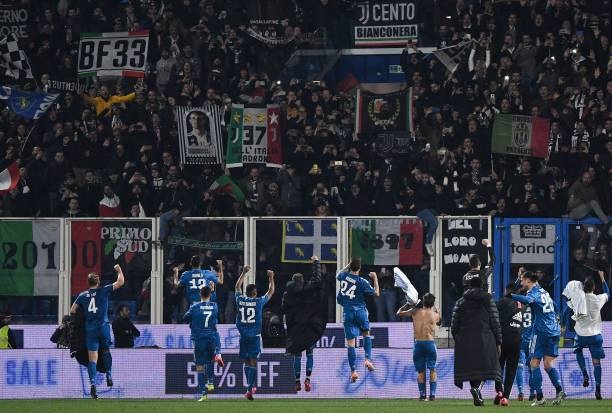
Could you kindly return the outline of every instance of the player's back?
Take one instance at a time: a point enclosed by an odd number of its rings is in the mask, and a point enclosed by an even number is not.
[[[374,291],[373,287],[364,279],[359,276],[346,271],[343,271],[338,274],[337,278],[340,282],[340,288],[337,297],[337,302],[342,306],[345,311],[359,310],[366,307],[365,300],[366,295],[372,295]]]
[[[217,303],[209,301],[195,302],[190,308],[185,318],[189,318],[192,339],[214,338],[215,334],[217,331],[218,309]]]
[[[236,325],[241,335],[245,337],[253,337],[261,334],[263,308],[268,301],[268,296],[266,295],[259,297],[248,297],[244,295],[236,294],[236,306],[237,310],[236,315]]]
[[[560,336],[560,329],[555,310],[553,301],[548,292],[539,285],[535,285],[527,294],[533,298],[533,302],[531,305],[533,320],[533,334],[548,336]]]
[[[208,286],[212,287],[212,284],[217,284],[218,280],[217,274],[212,271],[199,269],[194,269],[183,272],[180,279],[180,283],[185,289],[188,300],[190,305],[200,301],[200,289],[204,286]],[[211,297],[211,301],[216,301],[216,294],[213,290]]]
[[[109,295],[113,290],[113,285],[110,284],[103,287],[94,288],[84,291],[77,297],[76,302],[84,311],[86,323],[86,329],[90,331],[95,330],[109,323],[108,316]]]

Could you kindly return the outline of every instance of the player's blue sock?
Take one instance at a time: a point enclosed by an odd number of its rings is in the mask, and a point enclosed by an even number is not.
[[[249,384],[251,391],[253,387],[256,387],[257,370],[257,366],[251,366],[251,369],[250,384]]]
[[[557,392],[561,391],[562,389],[560,378],[559,374],[556,368],[553,367],[549,369],[545,369],[551,381]]]
[[[576,353],[576,359],[580,369],[583,375],[586,373],[586,363],[585,358],[582,351],[580,351]]]
[[[246,379],[247,386],[250,386],[250,376],[251,368],[249,365],[245,364],[244,364],[243,368],[244,372],[244,375]],[[250,387],[248,388],[249,392],[251,390]]]
[[[93,385],[95,384],[96,370],[96,364],[97,363],[89,361],[87,367],[88,375],[90,380],[90,384]]]
[[[112,369],[112,357],[110,352],[108,351],[102,353],[102,360],[107,371],[106,372],[106,377],[111,379],[112,375],[111,371]]]
[[[517,370],[516,374],[515,379],[517,385],[518,391],[519,394],[523,394],[523,385],[524,377],[523,379],[524,369],[524,365],[520,362],[517,366]]]
[[[364,336],[364,344],[365,358],[369,360],[371,360],[372,344],[372,339],[370,336],[366,336],[365,338]]]
[[[437,385],[437,380],[430,380],[430,397],[433,396],[435,397],[436,393]]]
[[[207,383],[213,384],[213,378],[214,374],[213,365],[212,361],[206,361],[204,365],[204,372],[206,376],[207,380]]]
[[[426,383],[424,382],[422,383],[418,382],[418,386],[419,392],[420,397],[426,397]]]
[[[355,371],[356,367],[355,368],[356,360],[356,351],[354,347],[350,347],[350,345],[347,349],[348,353],[348,358],[349,364],[351,371]]]
[[[293,365],[295,380],[298,381],[300,380],[301,368],[301,352],[300,355],[298,355],[294,356],[294,363]]]
[[[311,374],[313,369],[314,364],[314,360],[313,351],[311,350],[306,352],[306,374],[309,378]]]
[[[601,364],[594,364],[594,374],[595,382],[597,386],[601,386],[602,368]]]
[[[201,370],[203,371],[197,371],[198,382],[198,386],[199,394],[203,395],[206,394],[207,390],[206,385],[206,375],[205,370]]]
[[[539,366],[537,367],[531,367],[531,371],[530,386],[536,393],[537,391],[538,398],[542,393],[542,375]]]

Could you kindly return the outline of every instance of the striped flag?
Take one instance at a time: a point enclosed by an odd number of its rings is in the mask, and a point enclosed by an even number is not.
[[[223,116],[222,108],[219,105],[207,103],[201,107],[194,107],[178,106],[176,109],[176,116],[178,127],[179,137],[180,159],[183,164],[222,164],[222,136],[221,123]]]
[[[27,56],[24,51],[19,48],[17,34],[12,32],[0,39],[0,68],[5,69],[5,75],[16,79],[29,78],[34,79],[30,65]]]
[[[244,202],[245,196],[243,192],[240,188],[228,175],[222,175],[213,182],[209,188],[209,192],[217,192],[225,194],[232,196],[235,200],[240,202]]]
[[[423,258],[423,228],[422,221],[418,219],[406,219],[392,218],[390,219],[358,219],[350,221],[350,240],[349,248],[351,256],[361,256],[363,264],[370,265],[421,265]]]
[[[431,53],[446,67],[449,72],[454,73],[454,72],[462,61],[464,60],[472,44],[472,40],[468,40],[455,45],[443,48],[436,50]]]
[[[495,117],[492,134],[492,151],[495,153],[501,153],[513,155],[527,156],[539,158],[546,158],[548,154],[548,147],[550,131],[550,121],[547,119],[529,116],[504,114],[499,114]]]
[[[19,167],[16,161],[11,164],[7,168],[0,172],[0,194],[5,193],[16,187],[19,181]]]

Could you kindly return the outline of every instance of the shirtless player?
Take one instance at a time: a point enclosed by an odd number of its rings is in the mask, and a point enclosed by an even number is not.
[[[437,357],[437,351],[434,339],[435,327],[440,323],[440,315],[438,311],[434,306],[435,298],[433,294],[428,293],[423,296],[423,308],[414,307],[410,308],[410,304],[405,305],[397,311],[397,316],[402,317],[412,317],[413,323],[414,336],[416,341],[413,352],[413,361],[418,374],[417,379],[420,397],[419,401],[426,401],[426,367],[430,372],[430,395],[429,400],[434,402],[437,383],[436,365]]]

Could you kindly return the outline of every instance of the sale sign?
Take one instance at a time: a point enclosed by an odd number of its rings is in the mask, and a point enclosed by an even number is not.
[[[103,33],[86,33],[82,34],[79,45],[78,66],[78,77],[109,76],[138,77],[144,77],[147,57],[149,30],[131,32]]]

